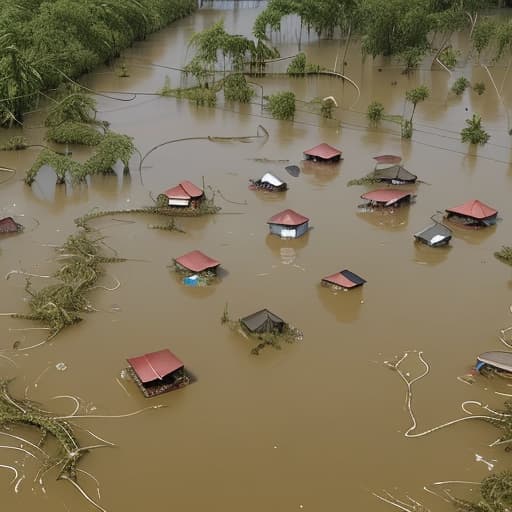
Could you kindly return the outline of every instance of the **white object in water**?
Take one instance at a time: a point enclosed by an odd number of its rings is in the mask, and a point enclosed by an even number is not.
[[[496,460],[494,459],[490,462],[484,459],[481,455],[477,454],[475,454],[475,461],[480,462],[482,462],[487,465],[488,470],[490,471],[494,468],[494,464],[491,462],[496,462]]]

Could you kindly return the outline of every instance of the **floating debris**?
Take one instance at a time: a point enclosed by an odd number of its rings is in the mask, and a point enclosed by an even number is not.
[[[291,166],[286,166],[285,169],[288,173],[289,174],[294,177],[298,177],[300,174],[300,169],[298,166],[294,165],[289,165]]]
[[[270,173],[265,173],[260,179],[256,180],[249,179],[251,186],[257,189],[273,192],[283,192],[288,189],[287,184],[272,174]]]
[[[55,365],[55,368],[60,371],[65,371],[67,369],[67,365],[65,363],[61,362],[60,362]]]

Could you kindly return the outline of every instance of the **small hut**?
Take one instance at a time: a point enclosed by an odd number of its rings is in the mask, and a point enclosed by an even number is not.
[[[490,368],[496,370],[508,373],[512,373],[512,352],[500,351],[492,351],[480,354],[477,358],[476,370],[480,371],[486,368]]]
[[[13,233],[19,232],[23,230],[23,226],[20,224],[16,223],[12,217],[6,217],[2,219],[0,219],[0,234],[4,234]]]
[[[252,314],[240,319],[240,322],[247,331],[251,333],[282,333],[288,325],[281,318],[266,309],[263,309]]]
[[[271,173],[265,173],[260,179],[256,180],[249,180],[252,186],[258,189],[274,192],[282,192],[287,190],[287,183],[282,181]]]
[[[498,211],[477,200],[471,200],[461,205],[450,209],[446,209],[447,214],[446,218],[467,226],[478,227],[484,227],[496,224],[497,216]]]
[[[303,152],[306,160],[311,160],[315,162],[323,162],[332,163],[340,161],[341,157],[342,151],[335,148],[325,143],[323,143]]]
[[[413,235],[416,241],[427,245],[431,247],[439,247],[447,245],[450,241],[452,237],[452,231],[448,227],[441,223],[433,221],[435,223],[427,227],[421,231]]]
[[[269,224],[270,233],[280,236],[282,238],[297,238],[305,234],[309,228],[309,218],[306,217],[290,209],[286,209],[270,218],[267,223]]]
[[[411,202],[413,196],[410,192],[389,188],[391,189],[380,189],[368,192],[362,195],[361,198],[369,202],[363,205],[363,207],[397,207]]]
[[[321,283],[323,286],[327,286],[337,288],[350,289],[358,287],[363,285],[366,281],[366,280],[354,273],[346,269],[331,275],[322,278]]]
[[[413,174],[406,169],[400,165],[394,165],[383,169],[376,169],[373,174],[373,175],[377,181],[389,183],[394,185],[411,184],[416,182],[417,176]]]
[[[127,370],[130,375],[141,390],[145,397],[149,398],[172,390],[177,389],[189,384],[190,379],[185,370],[183,362],[178,359],[169,349],[162,350],[127,359],[130,366]]]
[[[216,274],[219,266],[220,262],[211,258],[198,250],[194,250],[181,256],[175,260],[176,265],[181,269],[179,270],[188,271],[194,273],[210,272]]]
[[[164,194],[168,200],[168,206],[177,207],[196,208],[201,204],[205,197],[203,191],[195,185],[189,181],[182,181],[176,186],[165,191]]]

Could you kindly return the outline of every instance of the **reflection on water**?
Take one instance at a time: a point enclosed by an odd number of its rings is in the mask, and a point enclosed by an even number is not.
[[[335,317],[337,322],[344,323],[351,323],[358,319],[360,314],[361,309],[364,303],[363,294],[363,287],[358,287],[351,290],[334,290],[330,287],[319,284],[317,287],[317,292],[323,307],[331,313]]]
[[[494,235],[498,226],[494,225],[486,227],[477,227],[465,226],[459,223],[446,218],[445,217],[444,222],[453,232],[453,238],[461,239],[469,244],[476,245],[480,244],[487,239]]]
[[[314,162],[310,160],[305,160],[301,162],[301,166],[303,174],[308,177],[308,181],[314,184],[320,185],[324,185],[335,179],[339,174],[342,162],[336,163],[326,163]]]
[[[445,261],[452,249],[450,245],[439,247],[431,247],[423,243],[416,241],[412,238],[412,242],[414,245],[414,261],[419,264],[431,265],[434,266],[439,264]]]
[[[372,208],[367,211],[357,211],[357,217],[377,227],[398,230],[402,230],[406,228],[408,223],[410,207],[408,204],[397,208]]]
[[[309,242],[310,233],[313,228],[311,228],[302,236],[295,239],[283,239],[276,235],[268,234],[265,239],[265,242],[267,246],[276,257],[281,260],[282,263],[287,264],[292,263],[298,255],[300,255],[301,250],[307,246]]]

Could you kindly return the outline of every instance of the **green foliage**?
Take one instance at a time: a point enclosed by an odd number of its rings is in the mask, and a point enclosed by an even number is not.
[[[450,46],[446,46],[440,53],[438,58],[446,67],[450,69],[454,69],[457,63],[458,56],[460,55],[460,50],[455,50]]]
[[[453,92],[458,96],[462,95],[466,89],[470,86],[470,82],[467,78],[463,77],[459,77],[453,84],[451,88],[452,92]]]
[[[506,470],[499,473],[492,474],[483,480],[480,489],[480,500],[476,503],[470,502],[465,500],[453,499],[457,509],[461,512],[508,512],[512,505],[512,471]]]
[[[6,144],[0,146],[0,151],[13,151],[26,149],[28,145],[26,138],[22,136],[14,136],[9,138]]]
[[[130,76],[126,64],[123,63],[119,65],[116,71],[116,75],[121,78],[128,77]]]
[[[384,112],[384,108],[383,104],[377,101],[374,101],[368,105],[367,111],[366,115],[371,124],[376,124],[383,119]]]
[[[507,264],[512,266],[512,247],[510,246],[502,246],[501,250],[494,253],[494,256],[499,260]]]
[[[99,132],[97,128],[88,124],[75,122],[69,121],[71,122],[65,122],[59,125],[50,127],[45,136],[47,140],[63,144],[80,144],[90,146],[94,146],[99,144],[103,138],[103,134]]]
[[[322,117],[328,119],[332,119],[333,117],[334,107],[335,109],[336,105],[333,99],[329,97],[321,99],[321,106],[320,113]]]
[[[113,172],[113,167],[119,159],[124,165],[127,171],[129,160],[135,150],[132,138],[126,135],[119,134],[112,132],[108,132],[96,148],[95,153],[84,163],[82,173],[77,177],[84,180],[87,175],[100,174],[107,174]]]
[[[471,40],[474,48],[477,52],[478,56],[489,46],[496,32],[497,26],[495,21],[489,18],[484,18],[478,23],[476,25],[471,35]]]
[[[484,82],[476,82],[473,86],[473,90],[479,95],[481,95],[485,92],[486,88]]]
[[[496,45],[496,50],[495,59],[498,60],[507,52],[512,53],[512,18],[507,21],[498,25],[495,33]]]
[[[66,122],[82,123],[93,124],[98,122],[95,120],[96,114],[96,100],[86,93],[79,86],[71,85],[62,88],[58,96],[57,103],[50,108],[45,122],[45,126],[50,127],[58,126]]]
[[[33,183],[40,168],[45,165],[51,166],[55,170],[57,177],[59,183],[64,183],[67,172],[71,176],[77,176],[82,174],[82,165],[79,163],[66,156],[60,155],[53,151],[48,149],[43,149],[32,166],[27,172],[25,178],[25,182],[29,185]]]
[[[427,86],[421,85],[413,89],[406,91],[405,96],[406,100],[412,103],[415,108],[418,103],[427,99],[430,95],[430,91]]]
[[[466,119],[467,128],[462,129],[461,134],[461,141],[464,143],[468,142],[471,144],[475,144],[485,145],[488,141],[490,139],[490,135],[484,130],[482,126],[481,117],[477,114],[473,114],[472,119]]]
[[[404,62],[405,66],[404,73],[409,73],[418,67],[426,53],[426,47],[413,47],[405,49],[399,53],[399,58]]]
[[[248,83],[244,75],[240,73],[241,74],[230,74],[224,81],[224,96],[227,101],[233,101],[243,103],[249,103],[254,95],[255,93]]]
[[[292,76],[302,76],[308,73],[313,73],[317,72],[321,70],[321,66],[307,63],[306,56],[304,53],[299,53],[293,58],[291,62],[287,68],[287,73]]]
[[[296,108],[295,101],[295,96],[294,92],[284,91],[283,92],[277,93],[267,97],[267,103],[266,107],[274,118],[282,120],[292,120],[294,117]]]

